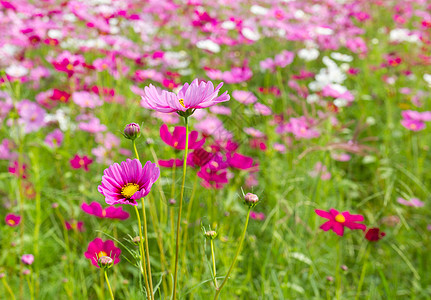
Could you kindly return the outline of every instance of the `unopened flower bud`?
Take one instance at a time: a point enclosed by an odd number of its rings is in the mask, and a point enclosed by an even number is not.
[[[213,230],[209,230],[211,231],[206,231],[204,234],[207,239],[210,240],[214,240],[217,236],[217,232]]]
[[[251,193],[247,193],[244,198],[244,200],[245,204],[252,208],[257,205],[257,204],[259,201],[259,199],[257,195]]]
[[[140,136],[140,126],[136,123],[131,123],[127,125],[126,126],[123,132],[124,137],[131,140],[134,140]]]
[[[24,269],[22,272],[23,275],[28,275],[32,272],[28,269]]]
[[[348,271],[348,267],[346,265],[342,265],[341,268],[343,271]]]
[[[335,279],[331,276],[327,276],[326,279],[327,281],[331,282]]]
[[[99,267],[103,268],[104,269],[108,269],[112,267],[114,262],[112,258],[108,256],[103,256],[99,258],[98,263]]]
[[[140,237],[138,236],[137,236],[133,238],[132,241],[134,243],[137,245],[139,245],[140,241]]]
[[[169,204],[171,205],[175,205],[176,204],[176,200],[172,198],[170,199],[169,200]]]

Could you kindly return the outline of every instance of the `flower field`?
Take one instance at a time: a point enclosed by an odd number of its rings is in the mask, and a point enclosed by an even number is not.
[[[431,197],[431,2],[427,0],[304,0],[217,1],[199,0],[0,0],[0,235],[0,299],[431,299],[431,212],[429,208]]]

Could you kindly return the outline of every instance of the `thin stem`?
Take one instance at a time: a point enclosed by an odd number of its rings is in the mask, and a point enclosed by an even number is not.
[[[137,159],[140,160],[138,152],[136,147],[135,140],[133,140],[133,146],[135,154]]]
[[[228,279],[230,274],[232,271],[234,267],[238,256],[242,247],[243,242],[245,237],[246,230],[248,225],[251,208],[249,208],[248,211],[246,220],[244,228],[241,236],[240,243],[237,249],[235,256],[231,265],[222,283],[215,293],[214,300],[218,299],[220,293],[222,289],[226,283]]]
[[[215,288],[218,289],[218,285],[216,277],[216,270],[215,257],[214,250],[213,239],[210,240],[211,252],[212,257],[213,271],[213,275]]]
[[[6,280],[5,277],[2,278],[3,284],[5,288],[8,292],[10,295],[12,300],[15,300],[16,299],[14,294]]]
[[[144,252],[143,239],[141,222],[139,212],[137,207],[136,205],[134,206],[138,221],[139,230],[140,244],[141,264],[141,273],[143,274],[146,288],[147,294],[148,299],[151,299],[150,295],[150,291],[148,283],[147,275],[145,265],[146,267]]]
[[[109,282],[106,270],[104,272],[106,282],[110,293],[111,299],[112,300],[114,300],[114,296]]]
[[[143,224],[144,228],[145,248],[146,256],[148,271],[149,286],[150,286],[151,299],[155,298],[154,297],[152,280],[151,269],[151,265],[150,260],[148,243],[147,228],[146,214],[144,202],[144,197],[142,200]]]
[[[180,234],[181,216],[183,199],[184,195],[184,191],[186,172],[187,163],[188,145],[188,134],[189,136],[188,130],[189,132],[188,125],[188,118],[186,117],[185,116],[186,134],[185,149],[183,163],[183,174],[181,190],[179,207],[178,214],[177,224],[176,239],[175,265],[174,274],[174,282],[172,298],[174,300],[176,299],[177,280],[178,266],[179,248],[180,238]]]

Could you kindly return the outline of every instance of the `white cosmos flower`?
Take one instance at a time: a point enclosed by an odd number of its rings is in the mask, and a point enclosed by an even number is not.
[[[197,42],[196,45],[198,48],[210,51],[211,52],[216,53],[220,52],[220,46],[216,43],[211,40],[207,39],[206,40],[202,40]]]
[[[260,38],[260,34],[257,32],[252,31],[250,28],[243,28],[241,32],[244,36],[245,37],[250,40],[255,41],[259,40]]]
[[[305,60],[306,61],[311,61],[317,59],[319,55],[319,51],[315,48],[311,48],[309,49],[305,48],[298,51],[298,57]]]

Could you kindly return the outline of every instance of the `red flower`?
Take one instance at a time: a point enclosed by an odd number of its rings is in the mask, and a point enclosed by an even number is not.
[[[330,220],[320,226],[321,230],[327,231],[331,229],[339,236],[343,236],[344,232],[344,227],[347,227],[353,230],[358,229],[365,231],[366,227],[364,224],[359,224],[355,222],[362,222],[365,218],[361,215],[352,215],[346,211],[341,213],[334,209],[330,209],[329,212],[321,210],[315,210],[316,214],[324,218],[328,219]]]
[[[75,169],[85,168],[83,169],[88,172],[89,171],[88,166],[89,165],[93,162],[93,160],[84,155],[84,156],[75,155],[73,159],[70,160],[71,167]]]
[[[367,229],[366,233],[365,234],[365,238],[370,241],[374,242],[378,241],[383,238],[386,234],[378,228],[374,228],[376,227]]]

